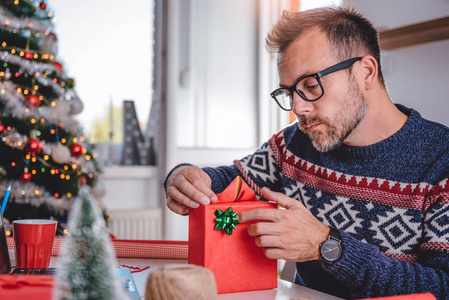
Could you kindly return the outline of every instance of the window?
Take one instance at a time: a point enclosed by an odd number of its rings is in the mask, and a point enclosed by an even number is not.
[[[140,127],[144,130],[149,117],[152,95],[153,43],[153,1],[132,0],[128,1],[108,0],[69,0],[67,1],[52,1],[50,4],[55,14],[55,29],[58,35],[59,55],[68,74],[74,78],[76,83],[75,89],[84,105],[84,111],[77,117],[84,129],[85,134],[92,143],[99,144],[97,148],[99,161],[105,163],[111,159],[109,151],[109,144],[111,137],[114,144],[121,144],[123,140],[122,106],[124,100],[133,100],[135,105]],[[115,151],[114,161],[118,164],[121,155],[120,148]]]
[[[177,117],[176,121],[177,143],[178,147],[193,148],[229,148],[233,149],[252,148],[256,147],[257,135],[256,122],[257,114],[257,95],[256,91],[257,69],[257,46],[255,37],[257,32],[256,13],[254,1],[220,1],[196,0],[182,2],[180,29],[183,33],[180,42],[179,61],[181,69],[179,84],[180,95],[176,100],[175,107]]]

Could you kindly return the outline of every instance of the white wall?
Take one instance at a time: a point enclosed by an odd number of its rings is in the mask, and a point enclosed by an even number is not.
[[[417,110],[426,118],[449,126],[449,40],[445,40],[386,51],[382,51],[382,58],[385,78],[389,93],[394,103],[400,103]],[[449,16],[449,1],[445,0],[378,0],[374,1],[358,0],[345,0],[344,5],[350,5],[373,22],[374,26],[380,30],[391,29],[439,18]]]
[[[260,140],[280,129],[279,122],[282,118],[274,102],[270,99],[269,92],[277,85],[277,73],[272,66],[275,62],[275,58],[268,54],[263,46],[267,30],[276,19],[288,1],[254,0],[249,1],[233,0],[168,0],[168,5],[167,88],[167,113],[165,125],[167,129],[166,154],[167,172],[179,163],[188,162],[202,167],[207,166],[231,165],[233,160],[241,158],[253,152],[260,144]],[[164,238],[170,240],[186,240],[188,236],[188,217],[176,215],[165,207],[164,214],[165,233]]]
[[[102,200],[108,211],[125,210],[137,210],[160,207],[160,195],[162,191],[161,186],[157,178],[157,167],[151,166],[113,166],[103,168],[103,178],[105,186],[105,194]]]

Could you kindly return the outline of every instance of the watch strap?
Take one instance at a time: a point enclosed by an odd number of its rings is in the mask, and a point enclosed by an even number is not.
[[[340,231],[337,229],[333,227],[329,226],[330,230],[329,239],[331,238],[338,241],[339,243],[341,240],[340,235]]]

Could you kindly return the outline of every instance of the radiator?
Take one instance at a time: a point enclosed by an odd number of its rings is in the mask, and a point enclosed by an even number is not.
[[[109,212],[112,217],[111,221],[109,223],[110,232],[119,239],[157,240],[162,240],[162,209],[142,209],[140,210],[118,210]]]

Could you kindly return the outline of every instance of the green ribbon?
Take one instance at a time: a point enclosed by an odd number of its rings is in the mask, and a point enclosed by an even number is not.
[[[217,230],[223,230],[227,233],[225,234],[231,235],[233,229],[237,229],[235,225],[239,224],[237,213],[232,211],[232,207],[230,207],[224,212],[219,209],[214,212],[214,214],[216,217],[216,224],[214,229]]]

